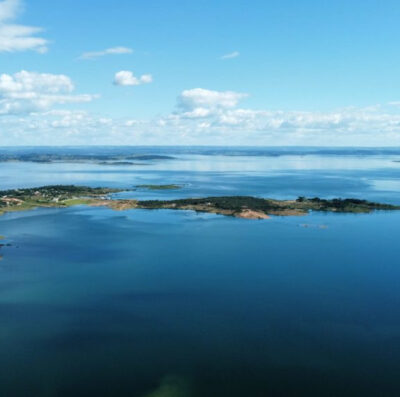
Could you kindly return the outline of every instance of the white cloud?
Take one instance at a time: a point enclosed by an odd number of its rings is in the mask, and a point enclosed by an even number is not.
[[[220,57],[221,60],[224,60],[236,58],[240,56],[240,53],[238,51],[234,51],[234,52],[226,54]]]
[[[93,100],[95,96],[86,94],[80,95],[73,95],[74,86],[70,78],[65,75],[43,74],[34,72],[22,71],[13,75],[5,74],[0,75],[0,115],[30,113],[32,112],[43,111],[50,108],[54,105],[61,104],[89,102]]]
[[[115,74],[114,80],[114,84],[118,86],[135,86],[143,84],[150,83],[153,81],[152,76],[149,74],[145,74],[139,77],[135,77],[132,71],[120,71]]]
[[[0,22],[6,21],[12,19],[14,19],[15,16],[20,10],[21,5],[19,1],[15,0],[5,0],[1,2],[0,3]]]
[[[236,106],[241,99],[248,96],[247,94],[239,93],[231,91],[215,91],[206,89],[198,88],[186,90],[181,93],[178,99],[179,104],[182,108],[191,110],[195,109],[199,107],[208,108],[231,108]]]
[[[44,113],[34,113],[29,116],[19,117],[0,117],[0,142],[10,144],[73,144],[201,144],[244,145],[332,145],[384,146],[400,144],[400,112],[393,114],[383,111],[367,111],[362,108],[345,109],[329,112],[278,111],[232,108],[204,109],[200,112],[197,107],[190,117],[184,110],[150,120],[145,121],[132,118],[126,119],[111,119],[81,111],[52,110]]]
[[[244,95],[220,95],[225,92],[196,89],[183,91],[174,112],[148,120],[141,120],[130,117],[113,119],[103,115],[96,115],[80,110],[66,110],[54,109],[13,117],[0,117],[0,144],[61,144],[123,144],[174,144],[255,145],[336,145],[377,146],[400,145],[400,108],[387,105],[376,105],[359,108],[355,107],[322,112],[270,110],[258,110],[238,107],[239,101]],[[52,78],[30,79],[24,77],[23,89],[10,78],[0,78],[0,97],[6,92],[29,97],[31,91],[39,91],[51,96],[56,103],[66,103],[69,97],[73,97],[73,86],[68,77],[53,79],[52,89],[44,83]],[[182,97],[188,101],[182,105]]]
[[[183,118],[196,119],[205,118],[211,115],[211,110],[203,107],[198,107],[190,111],[182,113],[181,115]]]
[[[400,109],[396,111],[389,107],[382,105],[376,105],[360,108],[354,107],[325,112],[261,110],[238,108],[238,102],[247,95],[229,91],[225,92],[213,91],[198,88],[190,90],[183,91],[178,98],[178,106],[175,112],[158,120],[154,125],[162,126],[163,130],[175,136],[182,135],[177,138],[179,142],[209,144],[219,141],[222,144],[289,144],[312,145],[320,144],[355,145],[383,145],[400,143]]]
[[[145,74],[140,77],[140,82],[143,83],[151,83],[153,80],[153,78],[151,74]]]
[[[17,17],[22,7],[22,4],[20,0],[5,0],[0,2],[0,52],[13,52],[31,50],[41,53],[46,53],[48,41],[46,39],[35,36],[42,31],[42,28],[20,25],[12,23]]]
[[[94,59],[100,57],[102,57],[108,55],[113,55],[130,54],[134,51],[130,48],[119,46],[120,47],[115,47],[106,49],[101,51],[87,52],[83,53],[80,57],[80,59],[88,60],[89,59]]]
[[[125,122],[125,126],[127,127],[131,127],[137,124],[138,123],[137,120],[128,120]]]

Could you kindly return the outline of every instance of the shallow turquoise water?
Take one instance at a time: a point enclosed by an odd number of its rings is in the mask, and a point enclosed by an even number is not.
[[[3,259],[0,263],[0,396],[144,396],[158,389],[160,397],[169,387],[177,396],[396,396],[400,389],[400,268],[398,238],[400,230],[400,213],[384,212],[365,215],[312,214],[306,217],[272,218],[266,221],[254,221],[181,211],[155,210],[135,210],[120,212],[99,208],[76,207],[8,214],[0,218],[0,233],[13,245],[2,249]],[[138,191],[127,195],[145,197],[169,197],[217,194],[253,194],[272,197],[294,197],[304,195],[365,197],[389,202],[400,203],[399,179],[400,167],[385,158],[346,158],[354,167],[346,170],[339,158],[296,158],[297,168],[266,169],[265,162],[277,159],[249,158],[247,171],[231,169],[235,164],[221,166],[220,158],[202,157],[203,170],[190,170],[190,166],[177,166],[181,159],[153,164],[153,169],[126,169],[77,164],[0,164],[0,183],[3,187],[32,186],[54,183],[78,183],[127,187],[142,183],[184,183],[183,190],[158,192]],[[238,160],[246,165],[246,157]]]

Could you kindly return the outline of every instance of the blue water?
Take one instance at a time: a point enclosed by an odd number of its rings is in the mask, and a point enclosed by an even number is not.
[[[0,218],[0,232],[12,246],[1,248],[0,277],[0,396],[131,396],[135,397],[230,396],[400,396],[400,267],[398,239],[400,229],[400,212],[379,212],[365,215],[313,213],[303,217],[276,217],[263,221],[245,220],[187,211],[155,210],[116,211],[81,206],[65,209],[46,209],[6,214]],[[104,166],[93,164],[68,164],[0,163],[0,189],[60,183],[129,187],[146,183],[180,183],[183,189],[170,191],[147,191],[143,189],[118,195],[122,197],[159,198],[246,194],[264,197],[294,198],[300,195],[327,197],[356,197],[400,204],[400,163],[394,162],[400,155],[392,152],[353,153],[301,153],[269,156],[249,149],[234,155],[221,149],[211,149],[205,154],[197,150],[158,149],[160,153],[174,154],[175,160],[154,161],[138,166]]]

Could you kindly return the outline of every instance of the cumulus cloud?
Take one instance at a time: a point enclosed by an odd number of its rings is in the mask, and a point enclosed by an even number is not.
[[[239,107],[240,99],[246,95],[228,91],[212,91],[204,89],[184,90],[179,97],[174,112],[148,120],[140,120],[133,117],[111,119],[103,115],[97,116],[84,111],[52,109],[42,112],[36,112],[20,117],[0,117],[0,141],[4,144],[40,144],[44,141],[50,144],[172,144],[267,145],[342,145],[377,146],[400,145],[400,108],[388,105],[376,105],[358,108],[354,107],[321,112],[257,109]],[[32,79],[25,78],[22,87],[10,78],[0,78],[0,99],[5,91],[14,95],[27,95],[31,92],[40,92],[47,95],[71,97],[74,86],[66,76],[63,78],[56,78],[51,88],[45,83],[52,78]]]
[[[17,17],[22,8],[22,4],[21,0],[4,0],[0,2],[0,52],[13,52],[31,50],[41,53],[46,53],[48,41],[36,35],[43,31],[43,28],[15,24],[13,22]]]
[[[200,88],[193,88],[195,89],[184,90],[180,95],[178,99],[178,103],[182,108],[192,110],[198,108],[232,108],[236,106],[240,100],[248,96],[247,94],[234,92],[235,91],[217,91]]]
[[[43,111],[50,108],[54,105],[59,104],[90,102],[95,96],[86,94],[78,95],[73,95],[74,86],[69,76],[22,71],[12,75],[4,74],[0,74],[0,115],[29,113],[39,111]]]
[[[145,74],[139,77],[134,76],[133,72],[129,71],[120,71],[115,74],[114,81],[114,85],[121,86],[135,86],[143,84],[150,83],[153,81],[152,75],[148,74]]]
[[[210,109],[202,107],[197,107],[192,110],[184,112],[180,114],[180,117],[184,118],[193,119],[197,119],[206,118],[210,116],[212,112]]]
[[[80,57],[80,59],[88,60],[93,59],[94,59],[108,55],[115,55],[130,54],[134,52],[131,48],[119,46],[120,47],[114,47],[99,51],[87,52],[83,53]]]
[[[238,107],[240,100],[247,95],[229,91],[225,92],[197,88],[183,91],[178,98],[176,111],[159,119],[154,124],[173,134],[181,134],[179,141],[184,138],[189,144],[196,143],[214,143],[218,141],[223,144],[313,144],[336,144],[341,145],[345,144],[354,145],[355,136],[357,144],[377,144],[384,145],[388,142],[395,142],[400,143],[400,109],[394,112],[392,107],[381,105],[376,105],[360,108],[355,107],[323,112],[264,110],[247,109]]]
[[[219,58],[222,60],[224,60],[236,58],[240,56],[240,53],[238,51],[234,51],[234,52],[223,55]]]

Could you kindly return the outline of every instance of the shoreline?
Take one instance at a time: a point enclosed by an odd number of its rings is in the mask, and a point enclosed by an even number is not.
[[[247,196],[223,196],[196,198],[186,198],[171,200],[155,200],[115,199],[109,196],[113,193],[128,191],[124,189],[114,189],[101,187],[93,188],[85,186],[65,185],[52,185],[35,188],[0,191],[0,215],[9,212],[29,210],[37,208],[65,208],[78,205],[103,206],[116,210],[141,209],[161,209],[192,210],[198,212],[212,213],[246,219],[267,219],[271,216],[295,216],[306,215],[312,211],[339,213],[370,213],[374,211],[383,210],[387,211],[400,210],[400,206],[388,204],[376,203],[365,200],[352,198],[344,199],[338,198],[329,200],[316,197],[314,198],[299,197],[295,200],[280,200]],[[155,185],[157,189],[174,189],[180,185]],[[147,187],[152,185],[143,185]]]

